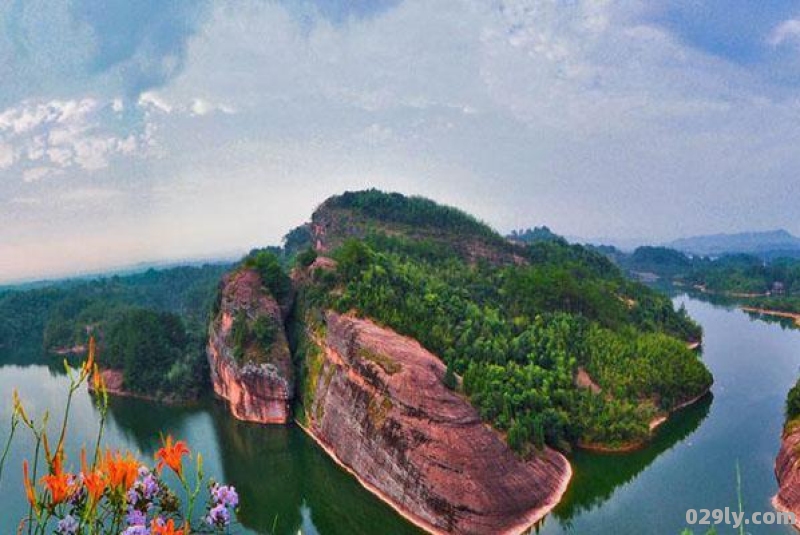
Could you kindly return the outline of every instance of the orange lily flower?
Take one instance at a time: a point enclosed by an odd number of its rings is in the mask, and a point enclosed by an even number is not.
[[[86,460],[86,454],[85,450],[82,450],[81,457],[83,481],[90,499],[90,504],[93,505],[99,501],[105,490],[107,485],[105,474],[98,470],[95,470],[90,472]]]
[[[188,531],[184,531],[184,529],[179,529],[175,527],[174,520],[170,519],[166,523],[158,524],[155,519],[152,521],[151,526],[152,535],[184,535],[184,533],[188,535]]]
[[[104,470],[108,477],[109,486],[116,489],[124,491],[128,490],[134,483],[138,474],[139,464],[129,451],[124,457],[118,452],[112,455],[111,451],[107,450],[105,455]]]
[[[191,453],[185,442],[179,440],[173,444],[173,438],[167,435],[163,447],[158,450],[155,457],[158,461],[157,470],[161,472],[165,464],[169,467],[180,477],[182,477],[182,456]]]
[[[95,340],[92,335],[89,340],[89,344],[87,360],[84,362],[83,369],[84,377],[89,374],[92,370],[94,366],[95,356]]]
[[[71,474],[64,473],[63,468],[63,450],[60,446],[52,456],[46,432],[43,437],[45,456],[50,466],[50,474],[43,477],[42,481],[50,492],[53,506],[68,499],[74,491],[74,486],[69,483],[72,478]]]
[[[102,393],[105,388],[105,383],[102,374],[101,374],[97,365],[95,365],[93,370],[92,381],[93,390],[98,393]]]
[[[65,501],[71,497],[75,489],[73,484],[71,484],[72,477],[71,474],[61,472],[59,473],[47,475],[42,478],[42,481],[50,492],[52,501],[52,505],[56,505]]]
[[[24,487],[25,488],[26,496],[28,501],[33,508],[38,510],[38,508],[35,490],[30,479],[29,472],[29,468],[27,460],[23,460],[23,465]]]

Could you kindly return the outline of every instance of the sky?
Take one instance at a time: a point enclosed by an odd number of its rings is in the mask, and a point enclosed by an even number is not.
[[[0,281],[59,276],[158,260],[235,256],[255,246],[275,244],[330,194],[370,187],[423,195],[471,212],[501,231],[543,224],[566,236],[632,238],[655,243],[686,235],[781,228],[800,234],[800,1],[704,0],[302,0],[286,1],[136,0],[0,0]]]

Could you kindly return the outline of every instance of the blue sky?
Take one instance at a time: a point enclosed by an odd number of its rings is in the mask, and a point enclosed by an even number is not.
[[[237,254],[253,246],[274,243],[330,193],[371,186],[426,195],[470,210],[501,230],[544,223],[565,234],[663,240],[690,234],[784,227],[799,234],[797,172],[800,166],[800,2],[540,0],[212,1],[118,0],[0,1],[0,280],[65,274],[157,259]]]

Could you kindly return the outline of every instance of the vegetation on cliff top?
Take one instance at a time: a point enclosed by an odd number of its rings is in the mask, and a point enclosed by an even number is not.
[[[788,393],[786,403],[786,421],[789,422],[800,418],[800,380],[798,380]]]
[[[303,309],[334,308],[343,312],[352,310],[415,338],[463,376],[463,389],[487,421],[508,434],[509,443],[520,451],[547,443],[561,446],[577,442],[621,443],[648,437],[652,417],[704,392],[712,378],[696,354],[687,349],[684,341],[700,339],[700,328],[681,310],[675,312],[669,299],[627,279],[603,255],[559,241],[540,241],[527,247],[511,246],[525,262],[522,266],[487,261],[471,262],[458,245],[383,230],[386,219],[414,225],[415,215],[397,213],[398,197],[371,192],[347,194],[347,206],[357,206],[362,213],[376,214],[376,220],[358,240],[338,235],[341,245],[332,254],[338,262],[335,272],[315,270],[314,283],[305,289]],[[462,244],[470,231],[485,236],[485,226],[452,215],[453,211],[425,200],[420,222],[441,221],[441,228],[461,234],[455,238]],[[575,385],[578,366],[586,368],[603,390],[598,394]],[[388,216],[380,211],[384,205],[390,207]],[[462,223],[445,223],[452,216]],[[488,243],[503,239],[496,235]]]

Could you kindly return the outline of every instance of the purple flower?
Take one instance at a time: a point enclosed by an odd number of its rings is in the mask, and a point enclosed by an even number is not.
[[[136,508],[142,510],[149,510],[152,506],[152,502],[156,497],[160,490],[158,480],[145,468],[141,468],[139,472],[141,479],[136,481],[132,487],[128,491],[126,495],[126,500],[130,508]]]
[[[79,525],[78,521],[71,515],[67,515],[57,523],[57,533],[63,535],[75,535],[78,529]]]
[[[159,490],[159,485],[157,480],[152,474],[148,473],[141,481],[141,489],[143,497],[147,500],[151,500],[158,494]]]
[[[143,526],[147,524],[147,519],[145,513],[136,509],[129,509],[128,513],[126,516],[126,523],[131,526]]]
[[[83,484],[83,474],[79,474],[76,476],[70,476],[67,481],[69,487],[78,489],[71,494],[68,500],[69,504],[74,506],[80,503],[86,495],[86,490]]]
[[[147,527],[143,525],[138,525],[134,526],[130,526],[123,531],[121,535],[150,535],[151,533]]]
[[[209,525],[218,527],[227,526],[230,522],[230,513],[225,505],[221,504],[221,503],[211,508],[206,518],[206,521]]]
[[[222,505],[226,507],[237,508],[239,501],[238,493],[233,486],[221,486],[214,483],[210,491],[212,500],[215,504]]]

